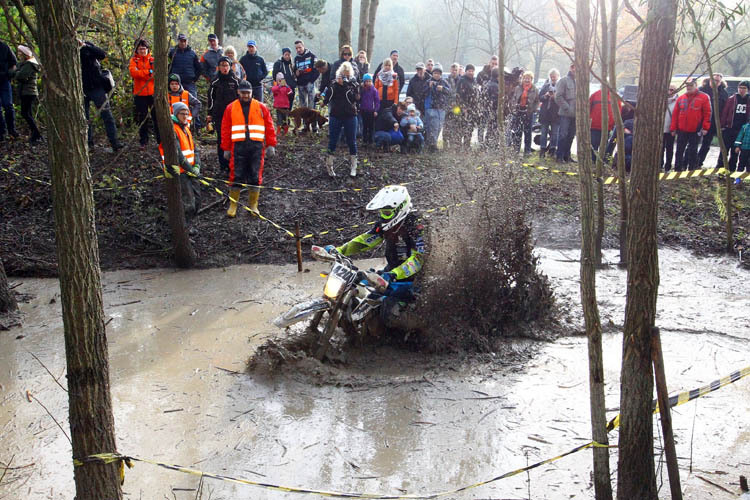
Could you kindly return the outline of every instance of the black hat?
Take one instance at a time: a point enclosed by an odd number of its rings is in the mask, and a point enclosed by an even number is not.
[[[750,81],[746,80],[744,80],[740,82],[738,86],[743,86],[749,89],[750,89]]]
[[[238,90],[238,92],[252,92],[252,85],[246,80],[244,80],[239,83]]]
[[[181,84],[181,77],[177,74],[173,73],[168,76],[168,82],[175,81],[176,81]]]
[[[216,34],[212,33],[210,34],[209,34],[207,38],[209,40],[213,39],[218,40],[218,38]]]
[[[231,67],[232,62],[230,58],[226,56],[221,56],[218,60],[217,65],[222,63],[223,62],[227,62]]]

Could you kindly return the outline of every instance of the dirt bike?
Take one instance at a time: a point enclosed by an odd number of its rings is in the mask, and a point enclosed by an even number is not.
[[[314,332],[316,339],[312,351],[316,359],[323,360],[331,345],[331,340],[338,325],[345,331],[348,340],[362,339],[367,336],[371,321],[376,317],[385,298],[385,293],[390,283],[373,270],[364,271],[357,268],[350,259],[336,251],[329,252],[318,246],[312,246],[311,253],[314,259],[332,264],[330,273],[320,275],[327,278],[321,298],[299,303],[273,321],[277,327],[284,328],[313,316],[308,327]],[[321,332],[318,327],[326,314],[327,321]]]

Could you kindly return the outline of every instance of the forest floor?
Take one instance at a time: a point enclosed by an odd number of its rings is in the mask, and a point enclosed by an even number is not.
[[[304,244],[339,242],[365,230],[372,217],[363,208],[376,191],[385,184],[407,183],[417,209],[423,212],[435,208],[434,217],[472,208],[439,209],[444,206],[468,201],[473,189],[464,183],[465,189],[448,189],[477,168],[497,168],[497,157],[476,148],[469,152],[410,155],[360,148],[360,170],[357,178],[349,178],[347,148],[342,145],[337,152],[337,178],[328,178],[323,167],[327,134],[281,137],[277,156],[266,161],[260,205],[261,214],[291,233],[298,221]],[[90,153],[101,264],[104,270],[171,267],[172,253],[161,167],[155,145],[141,151],[133,139],[126,139],[128,146],[116,155],[107,147],[95,146]],[[45,144],[32,149],[19,140],[0,144],[0,156],[4,169],[0,171],[2,218],[0,222],[0,255],[10,276],[55,276],[57,269],[49,171]],[[228,200],[213,188],[228,192],[220,179],[202,188],[202,209],[190,223],[191,238],[198,255],[198,267],[205,268],[252,263],[292,263],[295,258],[295,238],[242,209],[235,220],[226,216]],[[724,251],[727,232],[721,218],[724,183],[716,176],[660,182],[659,244],[685,248],[701,256]],[[579,244],[579,178],[521,166],[520,157],[514,165],[521,185],[521,195],[533,207],[531,217],[537,244],[551,248],[577,248]],[[617,185],[605,186],[606,225],[603,248],[617,248],[619,205]],[[750,224],[743,213],[750,200],[747,186],[739,185],[735,191],[734,234],[739,246],[743,246]],[[218,168],[214,135],[201,135],[202,175],[216,179],[227,178]],[[577,164],[557,165],[534,154],[523,162],[575,172]]]

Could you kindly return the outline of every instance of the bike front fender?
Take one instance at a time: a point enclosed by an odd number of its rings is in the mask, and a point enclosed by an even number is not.
[[[309,317],[318,312],[325,311],[330,309],[330,303],[323,298],[313,300],[304,302],[295,305],[290,310],[274,319],[271,323],[280,328],[285,328],[299,322],[304,320]]]

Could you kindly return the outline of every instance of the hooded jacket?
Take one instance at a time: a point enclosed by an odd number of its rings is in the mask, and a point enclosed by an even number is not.
[[[101,68],[100,61],[106,58],[107,54],[105,51],[89,42],[86,42],[80,49],[80,53],[82,80],[82,84],[84,93],[99,88],[103,88],[103,80],[101,74]]]
[[[737,93],[730,97],[725,104],[721,114],[721,124],[722,128],[733,128],[735,118],[735,114],[738,108],[738,101],[741,107],[744,102],[745,118],[743,123],[739,124],[740,128],[748,121],[748,116],[750,116],[750,109],[748,109],[748,105],[750,105],[750,93],[747,93],[744,98]]]
[[[154,59],[149,50],[145,56],[141,56],[136,53],[131,57],[129,65],[129,71],[133,79],[133,94],[137,96],[152,96],[154,92],[153,63]]]
[[[180,76],[183,84],[191,84],[196,82],[201,75],[202,69],[200,61],[197,55],[192,48],[188,45],[184,50],[179,48],[179,46],[172,47],[169,52],[168,57],[170,61],[169,74],[175,73]]]
[[[11,72],[13,76],[19,83],[19,87],[20,95],[25,96],[37,96],[38,94],[37,80],[41,71],[39,63],[35,58],[32,58],[19,63],[17,70]]]
[[[191,114],[196,115],[199,113],[202,105],[201,101],[195,96],[188,91],[185,90],[181,83],[179,75],[175,74],[169,76],[168,83],[168,95],[174,97],[180,97],[180,101],[187,105],[189,107]],[[169,82],[176,81],[181,85],[177,92],[172,92],[169,88]],[[185,92],[187,95],[187,103],[182,97]]]
[[[296,82],[297,86],[304,86],[315,82],[319,75],[318,71],[313,67],[317,57],[306,48],[302,55],[296,55],[293,60],[295,72]],[[296,75],[296,71],[300,71],[300,75]]]
[[[295,73],[294,64],[292,60],[288,61],[284,60],[283,56],[276,61],[275,61],[273,66],[272,73],[272,77],[276,82],[276,77],[278,73],[282,73],[286,82],[287,86],[294,90],[297,87]]]
[[[357,115],[357,102],[359,94],[359,86],[355,78],[344,79],[342,84],[335,80],[333,80],[330,88],[330,92],[326,94],[326,97],[323,104],[329,106],[329,112],[331,116],[343,120],[351,118]]]

